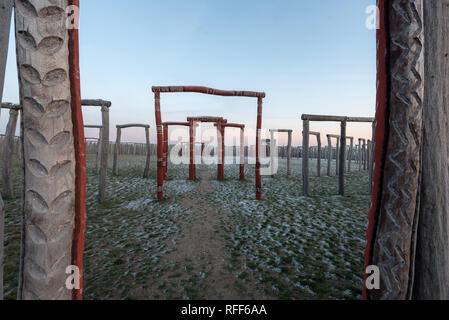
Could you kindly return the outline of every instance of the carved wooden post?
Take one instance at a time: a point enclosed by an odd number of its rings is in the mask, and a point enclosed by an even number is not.
[[[328,155],[327,153],[328,158],[327,169],[327,174],[330,178],[331,175],[331,171],[332,155],[332,147],[331,138],[328,134],[327,136],[328,142]]]
[[[99,188],[99,202],[104,203],[106,199],[106,195],[107,173],[108,166],[109,146],[110,148],[109,139],[109,106],[101,106],[102,118],[102,137],[101,158]]]
[[[345,165],[346,155],[346,139],[347,141],[346,134],[346,121],[342,121],[341,124],[341,129],[340,140],[341,142],[339,158],[339,195],[344,196],[345,192],[344,185],[344,180],[346,164]]]
[[[121,135],[121,129],[118,125],[117,128],[117,132],[116,141],[114,149],[113,168],[113,175],[116,176],[118,175],[118,158],[120,153]]]
[[[14,144],[14,140],[17,123],[18,113],[19,113],[18,109],[11,108],[9,114],[9,119],[6,130],[5,137],[2,148],[2,187],[2,191],[4,199],[10,199],[14,196],[13,192],[12,173],[12,159]]]
[[[290,178],[291,176],[291,166],[292,148],[292,131],[288,131],[288,138],[287,155],[287,178]]]
[[[149,178],[150,172],[150,162],[151,158],[150,141],[150,137],[149,126],[147,127],[145,127],[146,145],[146,162],[144,171],[143,178]]]
[[[303,183],[303,196],[309,196],[309,121],[304,119],[303,124],[303,163],[302,167]]]
[[[442,93],[448,93],[447,30],[448,2],[415,0],[411,1],[381,1],[377,2],[380,10],[380,28],[377,33],[378,47],[378,82],[376,119],[374,188],[367,235],[366,265],[377,265],[380,271],[380,290],[364,290],[364,297],[371,299],[406,299],[415,296],[448,299],[448,240],[447,206],[435,197],[442,196],[448,200],[447,178],[444,184],[435,183],[436,178],[448,174],[447,163],[447,130],[442,135],[440,124],[447,129],[447,114],[438,112],[448,108]],[[435,48],[424,40],[423,28],[430,28],[426,34],[431,38],[441,40]],[[423,4],[435,10],[426,25],[423,17]],[[419,196],[428,191],[433,196],[431,207]],[[430,25],[438,25],[438,20],[445,23],[443,29],[432,29]],[[432,242],[444,233],[442,247],[436,246],[439,241]],[[435,260],[420,260],[421,254],[428,257],[435,255]],[[435,143],[442,146],[445,154],[435,150]],[[425,149],[422,136],[430,142]],[[432,160],[424,165],[424,159],[429,156]],[[423,121],[423,100],[425,117],[430,122]],[[429,95],[424,95],[424,87],[429,90]],[[421,161],[421,148],[426,150]],[[423,206],[431,210],[419,212]],[[428,56],[432,59],[424,59],[425,50]],[[431,177],[429,185],[423,182]],[[428,69],[424,74],[424,64]],[[433,133],[431,125],[436,125]],[[423,171],[436,174],[427,175]],[[423,47],[426,42],[428,51]],[[425,289],[419,285],[425,283]],[[420,189],[421,176],[423,183]]]
[[[17,59],[21,103],[23,107],[25,180],[21,266],[18,290],[18,299],[65,299],[80,298],[80,290],[68,290],[65,285],[67,277],[66,268],[71,265],[77,265],[82,275],[82,247],[83,243],[85,193],[85,149],[79,85],[78,52],[78,34],[76,29],[67,29],[66,24],[66,8],[70,5],[78,5],[77,1],[61,0],[50,4],[46,1],[16,1],[15,16]]]
[[[5,73],[9,43],[9,39],[13,1],[9,0],[7,1],[3,1],[0,7],[0,106],[2,103],[2,97],[4,85]],[[0,300],[4,299],[3,298],[3,252],[4,230],[4,206],[1,194],[0,195]],[[1,113],[1,107],[0,110]]]

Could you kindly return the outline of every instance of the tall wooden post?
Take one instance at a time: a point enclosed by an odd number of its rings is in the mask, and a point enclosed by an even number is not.
[[[337,177],[339,174],[339,170],[340,156],[340,138],[337,138],[336,147],[335,157],[336,161],[336,173]]]
[[[328,152],[327,157],[328,155],[327,170],[327,176],[331,177],[331,173],[332,155],[332,147],[331,138],[328,134],[327,136],[328,142]]]
[[[446,103],[437,103],[446,99],[442,93],[448,91],[447,34],[448,2],[415,0],[407,1],[378,1],[380,15],[380,27],[377,34],[378,82],[376,120],[374,184],[367,236],[366,265],[376,265],[379,269],[380,290],[364,290],[364,297],[371,299],[407,299],[424,292],[421,298],[449,298],[440,295],[448,292],[449,256],[443,253],[448,251],[447,206],[436,197],[442,196],[448,199],[447,183],[441,184],[438,178],[448,174],[447,132],[441,132],[441,125],[447,127],[447,113],[443,110],[447,107]],[[423,5],[436,10],[427,24],[423,16]],[[421,195],[428,192],[433,194],[432,205],[428,207]],[[436,260],[420,260],[421,253],[428,257],[435,253]],[[444,233],[442,247],[435,246],[438,242],[432,242]],[[432,29],[432,25],[438,24],[438,20],[444,22],[445,28]],[[440,142],[445,155],[434,149]],[[432,38],[442,40],[435,48],[432,44]],[[424,166],[424,158],[433,159]],[[430,209],[426,212],[419,209],[424,206]],[[421,291],[419,283],[428,287]],[[443,212],[436,209],[442,203]],[[428,138],[430,143],[426,147],[424,141]],[[424,87],[432,94],[424,94]],[[427,125],[435,125],[434,132]],[[422,182],[432,176],[428,184]],[[422,252],[419,248],[432,251]],[[431,228],[424,231],[423,226]],[[445,288],[440,291],[440,284]],[[424,34],[430,38],[425,40]],[[424,66],[428,69],[425,73]]]
[[[275,148],[277,151],[277,145],[275,140],[274,131],[272,130],[270,130],[270,138],[269,143],[270,141],[270,146],[268,150],[268,142],[267,145],[267,155],[268,157],[268,153],[270,157],[270,174],[271,178],[273,178],[275,174],[274,170],[275,152]]]
[[[14,197],[13,189],[12,174],[12,159],[14,144],[14,140],[17,123],[17,120],[19,112],[16,108],[11,108],[9,114],[9,119],[6,130],[5,137],[2,148],[2,187],[2,191],[4,199],[10,199]]]
[[[164,147],[163,144],[163,130],[161,114],[161,109],[160,92],[155,90],[155,116],[157,128],[157,200],[163,200],[164,169],[166,164],[164,163],[163,152]]]
[[[245,180],[245,173],[244,169],[245,163],[245,147],[244,128],[242,127],[240,131],[240,180],[243,181]]]
[[[225,135],[225,130],[222,124],[221,122],[217,123],[217,129],[218,159],[218,165],[217,180],[222,181],[224,180],[224,170],[225,150],[225,138],[224,133]]]
[[[117,127],[117,131],[116,142],[114,148],[113,168],[113,175],[116,176],[118,175],[118,158],[120,153],[121,137],[121,129],[118,125]]]
[[[303,160],[302,170],[303,182],[303,196],[309,196],[309,121],[307,120],[303,120],[303,156],[302,154]]]
[[[424,1],[425,51],[425,74],[423,120],[423,138],[422,153],[420,207],[417,238],[414,285],[412,298],[422,299],[449,300],[449,180],[448,163],[449,153],[448,149],[449,141],[449,77],[449,63],[448,59],[449,45],[449,0]]]
[[[319,133],[316,135],[318,148],[317,153],[317,176],[320,177],[321,177],[321,160],[322,156],[321,149],[321,137]]]
[[[168,164],[168,154],[169,144],[168,139],[169,141],[168,134],[168,125],[164,124],[163,127],[163,152],[164,172],[164,180],[167,180]]]
[[[348,172],[351,172],[351,166],[353,159],[353,149],[354,143],[354,139],[353,136],[350,140],[349,156],[348,159]]]
[[[346,147],[346,121],[342,121],[341,124],[340,142],[341,142],[339,158],[339,193],[340,197],[345,195],[344,182],[345,171]]]
[[[146,162],[144,171],[143,178],[149,178],[150,174],[150,162],[151,158],[150,141],[150,127],[148,126],[149,127],[145,127],[146,145]]]
[[[292,148],[292,131],[288,131],[288,137],[287,154],[287,178],[290,178],[291,176],[291,166]]]
[[[262,120],[263,102],[263,98],[258,96],[257,118],[256,144],[256,165],[255,176],[256,196],[256,200],[262,200],[262,183],[260,169],[261,169],[260,156],[261,133],[262,127]]]
[[[110,148],[109,139],[109,106],[101,106],[102,118],[102,128],[103,126],[102,135],[102,150],[100,170],[99,191],[99,202],[104,203],[106,199],[106,195],[107,173],[108,166],[109,146]]]
[[[4,85],[5,73],[7,59],[11,21],[13,2],[12,0],[4,1],[0,7],[0,104],[1,106]],[[4,204],[0,193],[0,300],[4,299],[3,298],[3,258],[4,254],[3,252],[4,230]]]
[[[71,5],[78,6],[78,1],[62,0],[51,4],[43,1],[16,1],[15,14],[17,59],[20,93],[20,103],[23,107],[24,129],[24,168],[23,225],[20,274],[19,275],[18,299],[42,299],[47,300],[80,298],[81,294],[80,290],[68,290],[65,284],[67,278],[66,267],[76,265],[82,275],[82,260],[83,232],[85,224],[85,145],[82,121],[78,61],[78,31],[66,27],[66,9]]]
[[[191,180],[195,180],[196,178],[196,174],[195,153],[195,129],[196,123],[192,121],[190,122],[189,131],[189,143],[190,141],[189,148],[189,155],[190,159],[189,170],[189,179]]]
[[[103,129],[101,127],[99,130],[99,138],[97,142],[96,162],[96,171],[98,175],[100,171],[101,161],[101,153],[102,137],[102,133]]]

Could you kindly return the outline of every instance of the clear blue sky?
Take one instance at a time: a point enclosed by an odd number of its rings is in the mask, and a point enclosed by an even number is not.
[[[201,85],[225,89],[265,91],[263,128],[288,128],[296,130],[293,143],[299,145],[302,126],[300,116],[304,113],[364,116],[373,116],[375,108],[375,31],[366,29],[366,7],[375,3],[375,0],[229,0],[225,1],[205,0],[126,0],[81,0],[80,48],[82,92],[83,98],[100,98],[112,101],[111,125],[134,122],[149,123],[152,127],[152,141],[155,136],[153,85]],[[245,123],[250,129],[255,127],[256,101],[252,99],[213,97],[194,94],[162,95],[163,121],[185,121],[186,116],[203,115],[223,116],[231,122]],[[18,91],[14,44],[11,38],[4,96],[3,101],[18,102]],[[370,137],[371,129],[369,125],[350,125],[348,135]],[[99,124],[101,119],[99,110],[85,109],[85,124]],[[338,133],[339,126],[331,123],[311,125],[311,129],[325,133]],[[144,133],[136,129],[123,132],[123,139],[129,141],[144,141]],[[3,111],[0,128],[3,133],[6,123],[6,112]],[[97,134],[88,130],[88,137]],[[111,139],[115,138],[115,132],[111,131]]]

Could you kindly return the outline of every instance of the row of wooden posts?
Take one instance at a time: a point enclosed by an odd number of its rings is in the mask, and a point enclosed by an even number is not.
[[[299,159],[303,154],[303,194],[308,196],[308,158],[317,158],[317,175],[321,177],[321,159],[328,159],[327,176],[331,176],[331,165],[332,159],[336,159],[336,173],[341,178],[344,174],[339,174],[341,153],[344,151],[343,157],[347,163],[347,168],[342,163],[346,171],[351,171],[351,164],[354,159],[359,165],[359,170],[370,170],[370,187],[372,178],[372,152],[373,148],[371,140],[359,139],[359,143],[356,147],[356,153],[353,152],[353,137],[345,137],[351,141],[349,148],[345,146],[345,151],[340,146],[342,141],[341,136],[328,134],[328,147],[322,150],[320,133],[308,131],[308,135],[316,135],[318,146],[305,149],[308,142],[305,133],[303,137],[304,146],[296,148],[291,147],[293,130],[286,129],[270,130],[271,139],[265,139],[266,151],[266,156],[270,156],[272,164],[273,163],[274,152],[270,152],[276,147],[281,158],[287,158],[287,177],[291,177],[291,166],[290,161],[294,148]],[[96,168],[99,174],[99,201],[103,202],[106,196],[105,192],[108,161],[108,156],[113,153],[113,174],[118,176],[118,154],[139,153],[146,156],[146,162],[143,177],[148,178],[151,155],[157,153],[157,147],[150,144],[149,135],[150,125],[137,124],[117,125],[117,138],[115,144],[105,139],[104,128],[109,128],[109,109],[112,103],[102,100],[83,100],[83,106],[100,106],[102,113],[102,125],[85,125],[85,128],[99,129],[99,139],[95,142],[88,143],[88,151],[96,153]],[[14,148],[21,151],[21,147],[15,147],[14,140],[19,141],[14,135],[21,106],[5,103],[2,107],[10,110],[10,116],[6,131],[5,136],[0,138],[2,146],[2,160],[3,194],[5,198],[13,198],[13,193],[11,169],[11,156],[14,152]],[[121,144],[121,130],[132,127],[145,128],[146,144]],[[281,133],[288,133],[288,146],[278,147],[274,138],[274,132]],[[336,122],[335,117],[309,116],[321,122],[330,119]],[[250,155],[252,150],[247,145],[239,151],[246,156]],[[332,147],[331,138],[337,139],[336,149]],[[350,118],[355,119],[359,122],[364,121],[368,122],[372,119]],[[166,123],[165,126],[172,125],[180,125],[177,123]],[[235,146],[232,153],[238,154]],[[169,147],[167,145],[166,155],[168,155]],[[242,175],[243,171],[241,167],[241,178],[244,179]],[[222,172],[219,167],[218,173]]]

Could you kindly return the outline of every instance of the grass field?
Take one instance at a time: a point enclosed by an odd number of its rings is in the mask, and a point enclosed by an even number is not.
[[[216,166],[198,165],[198,181],[188,181],[188,165],[170,166],[164,190],[167,200],[156,202],[155,161],[153,157],[150,179],[142,179],[145,158],[136,156],[120,156],[120,175],[114,178],[109,172],[107,192],[108,201],[101,205],[97,203],[98,176],[95,169],[93,156],[88,156],[87,223],[85,252],[84,299],[361,299],[363,272],[363,255],[370,198],[368,194],[368,173],[356,171],[346,175],[346,197],[337,196],[337,177],[315,177],[316,173],[311,173],[311,198],[301,197],[301,165],[298,159],[293,160],[293,178],[286,180],[286,160],[280,160],[280,169],[277,177],[263,177],[263,202],[254,201],[254,166],[246,166],[247,182],[238,182],[238,165],[225,165],[226,181],[216,181]],[[18,280],[20,247],[22,174],[17,166],[15,172],[15,188],[18,198],[5,201],[6,208],[5,297],[15,299]],[[317,167],[312,160],[311,168]],[[324,176],[326,160],[322,170]]]

